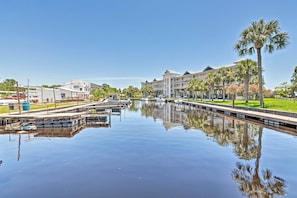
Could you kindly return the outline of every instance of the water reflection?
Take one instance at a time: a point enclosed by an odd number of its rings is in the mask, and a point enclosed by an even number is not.
[[[257,160],[254,168],[250,164],[245,165],[239,162],[236,165],[236,169],[233,170],[232,175],[233,179],[239,184],[239,189],[242,193],[248,197],[256,198],[265,197],[270,198],[282,196],[286,196],[286,184],[285,180],[277,176],[273,176],[272,171],[268,169],[262,170],[261,177],[259,174],[259,161]]]
[[[85,130],[81,133],[69,131],[46,131],[35,134],[19,134],[0,136],[1,146],[5,148],[0,150],[0,159],[4,161],[0,169],[0,197],[109,197],[256,197],[281,197],[287,194],[288,197],[296,197],[296,192],[294,188],[296,184],[294,172],[295,171],[296,157],[290,151],[296,150],[296,140],[279,133],[273,132],[262,127],[244,120],[226,116],[203,110],[194,109],[181,105],[158,103],[139,103],[135,102],[123,114],[123,121],[116,117],[113,121],[113,127],[98,130],[94,128]],[[279,149],[274,149],[280,145],[287,145]],[[19,142],[19,154],[16,148]],[[29,140],[33,144],[26,144]],[[13,189],[18,185],[18,190]],[[30,190],[34,185],[34,191]]]
[[[261,154],[262,146],[262,139],[263,127],[255,126],[251,125],[244,121],[243,127],[239,127],[239,129],[243,128],[243,133],[240,129],[238,134],[241,134],[239,140],[235,145],[235,151],[238,157],[242,159],[249,160],[256,158],[255,163],[255,168],[248,164],[244,165],[242,162],[237,162],[236,167],[232,172],[233,180],[239,184],[239,189],[242,193],[248,197],[271,197],[286,196],[286,184],[285,180],[277,176],[273,176],[272,171],[269,169],[262,170],[262,177],[260,177],[259,172]]]
[[[21,153],[21,134],[19,134],[18,148],[18,156],[17,161],[21,160],[20,159]]]
[[[221,146],[232,146],[234,152],[240,161],[236,162],[236,167],[231,173],[233,181],[237,183],[240,191],[245,196],[254,198],[267,197],[269,198],[282,196],[286,196],[286,181],[282,178],[278,176],[273,176],[272,170],[268,168],[262,170],[260,175],[259,173],[262,145],[263,126],[253,124],[245,120],[227,116],[208,111],[185,106],[167,103],[166,104],[150,103],[141,103],[140,106],[141,114],[146,117],[150,116],[156,119],[163,119],[163,126],[167,129],[177,126],[183,126],[186,130],[191,129],[198,129],[204,132],[209,137],[210,137]],[[254,167],[249,164],[244,165],[241,161],[252,162],[254,159],[255,165]]]
[[[71,138],[73,137],[85,128],[88,127],[97,127],[100,125],[92,125],[80,124],[82,125],[77,125],[70,127],[47,128],[38,128],[37,130],[31,131],[21,131],[12,133],[8,132],[8,140],[9,142],[13,142],[17,139],[17,161],[21,161],[21,149],[22,141],[26,143],[39,138],[51,140],[51,138]],[[2,132],[1,134],[3,135],[7,134]],[[1,166],[2,162],[0,159],[0,164]],[[17,136],[18,138],[14,138],[12,137]]]

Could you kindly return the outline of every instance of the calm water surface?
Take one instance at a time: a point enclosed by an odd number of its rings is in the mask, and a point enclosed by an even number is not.
[[[112,115],[112,126],[108,128],[84,128],[77,134],[61,131],[44,134],[0,134],[0,198],[7,198],[28,197],[26,198],[95,197],[169,197],[212,197],[280,197],[297,198],[297,170],[297,137],[247,122],[205,111],[189,109],[185,107],[168,104],[144,103],[136,103],[128,109],[123,110],[121,115]]]

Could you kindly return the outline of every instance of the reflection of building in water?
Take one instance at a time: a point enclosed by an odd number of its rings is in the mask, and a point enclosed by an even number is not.
[[[254,161],[256,165],[244,164],[240,161],[236,163],[236,167],[231,174],[233,179],[237,184],[240,192],[248,197],[272,197],[285,196],[287,188],[286,184],[286,180],[278,176],[274,176],[271,170],[267,168],[260,171],[261,164],[262,142],[263,125],[254,124],[244,119],[232,117],[206,110],[187,106],[179,106],[167,103],[161,106],[155,106],[152,102],[151,104],[147,104],[142,108],[148,108],[147,112],[151,112],[151,116],[155,118],[162,119],[164,127],[167,129],[182,125],[187,129],[192,128],[198,129],[204,133],[210,139],[223,147],[230,146],[233,148],[233,152],[238,158],[250,163]]]
[[[225,131],[226,135],[242,133],[244,125],[247,121],[246,119],[225,115],[221,113],[218,113],[207,110],[180,104],[170,103],[163,103],[147,102],[145,103],[141,103],[141,112],[143,116],[149,117],[149,116],[163,121],[163,126],[167,129],[173,128],[178,126],[182,126],[186,129],[191,129],[189,128],[198,129],[207,132],[207,136],[213,136],[213,132]],[[249,135],[254,136],[258,133],[254,131],[256,127],[251,127],[252,125],[265,127],[274,130],[287,133],[296,136],[296,132],[289,128],[281,127],[276,128],[272,126],[262,124],[253,120],[248,120],[249,124]]]
[[[168,129],[172,128],[186,124],[187,118],[187,114],[182,110],[187,107],[180,105],[168,103],[158,103],[150,102],[148,103],[143,103],[142,106],[142,114],[146,116],[151,116],[155,119],[158,119],[163,120],[163,124],[166,129]]]
[[[208,128],[213,128],[225,130],[228,129],[229,132],[234,132],[234,118],[226,119],[224,115],[220,115],[213,112],[208,111],[200,109],[193,109],[195,108],[190,106],[170,103],[164,103],[160,104],[158,103],[151,102],[147,103],[142,103],[142,114],[146,116],[151,116],[155,119],[163,120],[163,126],[167,129],[173,128],[175,127],[182,126],[186,129],[194,128],[204,130]]]
[[[177,111],[177,106],[172,104],[168,104],[170,105],[165,105],[163,119],[163,124],[166,129],[168,129],[183,125],[184,125],[184,120],[186,120],[187,115],[182,111]]]

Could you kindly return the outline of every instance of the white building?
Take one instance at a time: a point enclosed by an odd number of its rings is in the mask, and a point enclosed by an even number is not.
[[[66,87],[62,86],[64,87],[59,87],[59,89],[61,93],[61,99],[64,100],[81,100],[86,99],[88,98],[90,93],[86,93],[85,91],[79,91],[75,89],[73,89]]]
[[[29,91],[27,94],[29,97],[29,101],[32,102],[39,102],[41,103],[52,102],[63,99],[61,97],[61,90],[57,88],[49,88],[39,87],[35,86],[37,87],[31,87],[30,86]]]
[[[55,88],[48,88],[37,86],[31,86],[25,94],[29,96],[29,101],[32,102],[38,102],[42,103],[58,101],[67,100],[81,100],[88,99],[90,95],[91,90],[92,90],[97,87],[102,87],[99,85],[97,85],[93,83],[85,82],[78,80],[76,81],[71,81],[66,83],[63,86]]]
[[[153,81],[146,81],[141,83],[141,87],[149,86],[153,87],[154,90],[156,94],[156,96],[163,95],[163,96],[168,98],[172,97],[187,96],[187,91],[188,84],[192,79],[196,78],[200,80],[202,80],[206,78],[209,72],[214,71],[220,68],[225,67],[234,67],[238,61],[237,61],[232,64],[228,65],[224,65],[217,68],[216,69],[212,67],[208,66],[202,71],[200,72],[191,72],[187,71],[183,74],[181,74],[177,72],[169,70],[166,70],[164,74],[163,73],[163,78],[159,80],[154,79]]]
[[[61,87],[60,87],[62,95],[62,99],[72,98],[76,97],[75,98],[79,97],[77,98],[81,99],[88,99],[90,96],[91,91],[96,88],[100,88],[101,86],[96,84],[79,80],[74,80],[72,81],[67,82]]]

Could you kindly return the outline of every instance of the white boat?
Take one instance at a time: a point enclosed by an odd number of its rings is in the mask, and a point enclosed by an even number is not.
[[[24,125],[22,128],[22,130],[26,131],[35,130],[37,129],[37,126],[33,124],[26,124],[28,125]]]
[[[148,101],[148,98],[140,98],[140,101]]]
[[[182,104],[183,100],[182,102],[182,99],[181,99],[174,100],[174,103],[177,104]]]
[[[156,102],[161,102],[159,103],[165,102],[165,99],[163,98],[155,98],[156,100]]]

